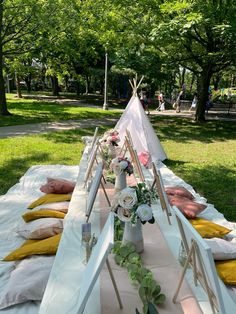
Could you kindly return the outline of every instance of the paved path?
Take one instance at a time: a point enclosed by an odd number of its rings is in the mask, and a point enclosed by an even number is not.
[[[102,119],[97,119],[77,120],[73,120],[57,122],[49,122],[34,124],[18,125],[12,126],[0,127],[0,138],[4,138],[22,136],[33,134],[52,132],[74,129],[94,127],[105,124],[106,125],[114,125],[118,120],[118,118],[110,117],[105,117]],[[183,117],[193,119],[195,113],[187,111],[183,111],[177,114],[174,110],[168,110],[161,112],[154,110],[150,112],[151,116],[155,115],[164,116],[170,116]],[[227,115],[212,111],[206,114],[206,119],[209,120],[236,121],[236,115],[234,114]]]
[[[0,138],[14,137],[19,136],[23,136],[31,134],[37,134],[41,133],[54,132],[62,130],[78,129],[83,128],[95,127],[103,124],[108,125],[112,125],[116,123],[118,119],[111,117],[113,118],[104,118],[99,120],[97,119],[91,119],[76,121],[71,120],[67,121],[55,122],[49,122],[34,124],[18,125],[12,126],[0,127]]]
[[[236,121],[236,114],[235,112],[231,112],[229,115],[226,113],[221,111],[217,111],[211,110],[209,112],[205,114],[205,118],[208,122],[208,120],[223,121]],[[176,113],[175,110],[166,110],[162,112],[156,111],[151,111],[151,114],[156,114],[162,116],[171,116],[182,117],[187,118],[194,119],[194,115],[195,113],[194,111],[184,110],[179,113]]]

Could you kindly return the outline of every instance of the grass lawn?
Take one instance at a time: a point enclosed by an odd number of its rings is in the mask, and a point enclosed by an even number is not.
[[[199,125],[191,122],[190,120],[178,117],[164,117],[152,116],[151,121],[168,157],[165,163],[172,171],[194,187],[197,192],[206,197],[209,203],[213,203],[218,210],[223,213],[228,220],[236,221],[236,122],[214,121]],[[41,164],[66,164],[71,165],[78,164],[82,153],[83,147],[81,136],[93,134],[94,129],[81,129],[47,134],[7,139],[0,139],[0,195],[5,193],[11,186],[15,184],[30,166]],[[105,115],[121,115],[115,111],[106,111],[94,108],[67,106],[49,103],[21,100],[13,100],[9,108],[12,113],[16,113],[16,117],[10,117],[18,124],[45,121],[53,121],[73,119],[101,118]],[[4,119],[0,125],[12,124]],[[102,126],[99,132],[103,132],[108,127]]]
[[[100,119],[105,116],[116,117],[120,115],[120,110],[110,110],[106,111],[101,108],[80,106],[72,105],[66,105],[50,102],[31,99],[20,99],[16,98],[11,94],[7,94],[8,106],[8,110],[14,115],[12,116],[0,117],[0,126],[19,125],[33,123],[47,122],[54,121],[72,120],[89,119]]]
[[[84,146],[81,139],[81,136],[93,134],[94,130],[90,129],[84,129],[82,130],[77,130],[44,134],[38,135],[4,139],[0,139],[1,154],[0,155],[0,195],[5,193],[11,186],[18,182],[19,178],[25,173],[27,169],[33,165],[54,164],[74,165],[79,164]]]
[[[151,119],[153,125],[163,146],[168,158],[164,163],[177,175],[193,186],[198,193],[207,198],[208,202],[214,204],[217,209],[224,214],[228,220],[236,221],[236,196],[235,192],[236,188],[236,122],[228,122],[214,121],[203,124],[196,124],[187,119],[182,118],[162,117],[156,117]]]

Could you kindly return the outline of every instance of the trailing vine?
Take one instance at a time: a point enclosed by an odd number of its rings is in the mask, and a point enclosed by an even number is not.
[[[164,294],[161,293],[161,288],[154,278],[152,272],[148,269],[142,266],[141,256],[136,252],[135,247],[132,243],[128,243],[124,245],[122,245],[121,241],[116,241],[113,250],[114,256],[116,263],[122,267],[126,267],[130,278],[133,284],[137,286],[139,295],[143,303],[143,314],[158,314],[158,312],[155,305],[158,305],[164,303],[166,298]],[[116,239],[118,238],[121,239],[122,229],[123,228],[122,223],[118,220],[116,220],[115,225],[115,229]],[[136,314],[140,314],[139,310],[136,307]]]

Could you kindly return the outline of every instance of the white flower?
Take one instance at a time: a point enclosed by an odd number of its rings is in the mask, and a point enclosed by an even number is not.
[[[114,164],[112,165],[112,169],[114,173],[114,174],[119,175],[121,174],[123,170],[121,168],[119,162],[118,164]]]
[[[118,218],[122,221],[127,222],[131,220],[132,214],[130,210],[128,209],[124,209],[126,208],[119,207],[117,211],[117,214]]]
[[[118,196],[118,202],[120,206],[126,209],[132,209],[137,202],[137,197],[135,189],[128,187],[122,190],[121,191]]]
[[[124,160],[119,162],[121,170],[122,169],[123,170],[127,168],[128,166],[128,162]]]
[[[151,219],[152,219],[152,209],[149,205],[145,204],[140,205],[137,209],[136,212],[136,213],[141,220],[143,221],[147,221]]]
[[[107,141],[110,142],[112,141],[112,136],[110,134],[107,138]]]

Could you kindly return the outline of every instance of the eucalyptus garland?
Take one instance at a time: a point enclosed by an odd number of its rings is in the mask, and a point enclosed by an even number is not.
[[[124,245],[122,245],[121,241],[116,241],[113,250],[114,256],[116,263],[122,267],[126,267],[130,278],[133,284],[137,286],[139,295],[143,303],[143,314],[159,314],[155,306],[164,303],[166,298],[164,294],[161,293],[161,288],[154,278],[152,272],[148,269],[142,266],[141,256],[136,252],[135,247],[132,243],[128,243]],[[116,238],[121,238],[122,230],[122,225],[119,220],[116,220],[115,229]],[[139,309],[136,309],[136,314],[140,314]]]

